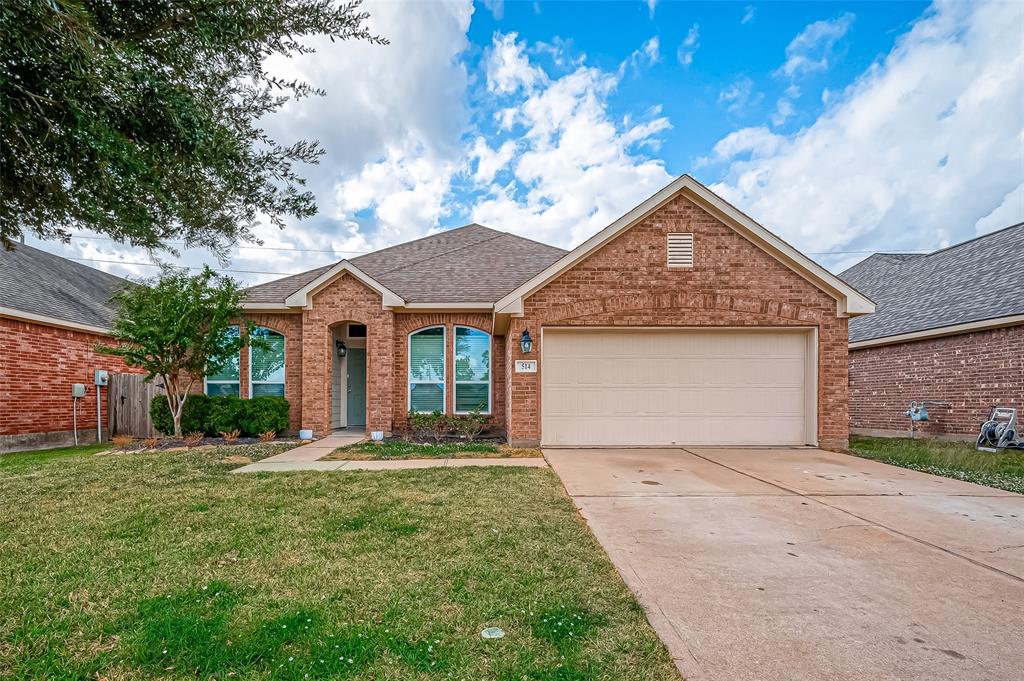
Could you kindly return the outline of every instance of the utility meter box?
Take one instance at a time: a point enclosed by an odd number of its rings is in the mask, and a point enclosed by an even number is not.
[[[86,389],[84,384],[72,384],[72,396],[75,398],[84,398],[86,394]]]
[[[95,385],[100,386],[107,386],[109,377],[107,370],[95,370]]]

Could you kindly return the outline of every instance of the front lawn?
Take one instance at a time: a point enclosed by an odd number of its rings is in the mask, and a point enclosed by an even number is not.
[[[503,458],[542,457],[541,450],[514,448],[505,445],[487,442],[461,442],[415,443],[397,439],[380,442],[365,441],[339,448],[321,460],[381,460],[404,459],[457,458]]]
[[[926,439],[885,438],[850,436],[850,453],[886,463],[946,477],[954,478],[995,488],[1024,494],[1024,451],[1002,450],[997,453],[978,451],[972,443],[939,441]]]
[[[431,469],[388,472],[229,474],[236,448],[126,454],[12,455],[0,458],[0,622],[0,678],[381,679],[676,679],[674,666],[632,597],[577,514],[551,470],[508,468]],[[502,640],[482,641],[480,630],[498,625],[508,632]]]

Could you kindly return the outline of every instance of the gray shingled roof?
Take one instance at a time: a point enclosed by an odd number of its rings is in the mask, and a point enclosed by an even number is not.
[[[851,319],[849,326],[850,343],[1024,313],[1024,222],[930,254],[875,254],[841,273],[840,277],[876,302],[876,313]]]
[[[24,244],[15,244],[13,252],[0,247],[0,307],[11,308],[20,311],[108,329],[116,315],[116,308],[108,302],[116,292],[132,284],[127,280]]]
[[[566,251],[521,237],[475,224],[471,224],[350,259],[351,263],[408,302],[472,302],[493,303],[542,270],[565,255]],[[287,297],[330,269],[333,265],[326,266],[249,288],[246,301],[252,303],[283,303]]]

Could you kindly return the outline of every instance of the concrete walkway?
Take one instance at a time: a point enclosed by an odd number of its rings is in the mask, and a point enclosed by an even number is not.
[[[322,458],[332,453],[335,449],[363,441],[366,436],[361,432],[336,431],[327,437],[233,470],[232,473],[280,472],[299,471],[372,470],[394,470],[445,467],[489,466],[548,467],[544,458],[462,458],[352,461],[346,460],[321,461]]]
[[[634,591],[687,681],[934,681],[1020,681],[1024,662],[1020,634],[1024,629],[1024,496],[839,454],[812,449],[679,449],[667,450],[545,450],[546,457],[628,585]]]

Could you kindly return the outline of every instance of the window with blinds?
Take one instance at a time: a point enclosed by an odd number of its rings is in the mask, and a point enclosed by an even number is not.
[[[409,334],[409,407],[411,411],[428,413],[436,411],[445,413],[445,327],[432,327]]]
[[[252,332],[252,337],[260,339],[262,347],[250,347],[249,358],[250,377],[249,386],[249,397],[274,396],[285,397],[285,337],[281,334],[265,327],[255,327]]]
[[[671,233],[667,235],[668,259],[667,263],[669,267],[693,267],[693,233]]]
[[[454,411],[461,414],[477,411],[490,415],[491,336],[480,330],[468,327],[456,327],[454,358],[455,367],[454,378],[455,389],[454,400]]]
[[[217,370],[208,374],[205,378],[204,383],[205,393],[210,396],[240,396],[239,357],[237,354]],[[239,332],[237,325],[228,328],[226,334],[237,339]]]

